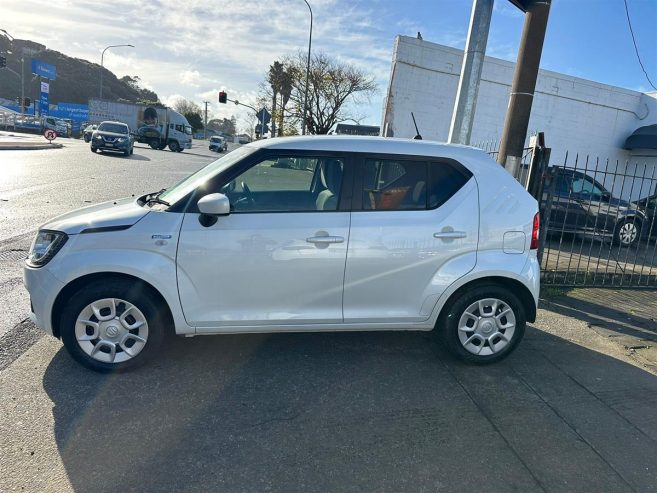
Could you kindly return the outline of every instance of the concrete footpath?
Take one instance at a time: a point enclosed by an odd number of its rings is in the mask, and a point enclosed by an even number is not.
[[[54,141],[50,144],[42,135],[29,134],[17,132],[4,131],[0,131],[0,150],[26,150],[49,149],[54,149],[63,147],[61,143]]]
[[[71,360],[58,340],[38,334],[29,323],[19,325],[0,339],[0,345],[26,335],[32,345],[0,370],[0,491],[447,491],[657,492],[657,368],[649,350],[655,345],[655,292],[576,290],[544,300],[536,323],[528,327],[526,337],[514,355],[498,364],[478,368],[456,362],[426,333],[333,333],[218,336],[171,340],[157,360],[137,370],[119,375],[101,375],[85,370]]]

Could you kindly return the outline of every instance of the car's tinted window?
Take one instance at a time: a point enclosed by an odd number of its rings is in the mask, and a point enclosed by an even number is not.
[[[363,210],[407,210],[432,209],[440,206],[456,193],[469,179],[471,175],[446,162],[435,162],[369,159],[365,162],[363,182]]]
[[[223,187],[222,191],[228,195],[233,212],[277,212],[292,211],[296,212],[335,211],[337,208],[344,168],[343,159],[334,157],[309,157],[279,156],[266,159],[251,167],[231,182]]]
[[[448,200],[469,180],[470,176],[465,174],[450,164],[446,163],[432,163],[429,167],[429,196],[428,207],[431,209],[438,207]]]
[[[596,195],[602,195],[603,190],[597,186],[591,179],[583,177],[576,176],[573,181],[571,186],[573,193],[580,193]]]
[[[363,185],[363,210],[402,210],[425,209],[427,202],[427,162],[370,159],[365,162]]]

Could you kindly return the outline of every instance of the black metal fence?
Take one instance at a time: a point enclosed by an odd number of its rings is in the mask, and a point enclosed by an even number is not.
[[[562,163],[548,165],[549,150],[537,146],[526,151],[516,177],[540,202],[541,224],[539,257],[542,270],[543,285],[630,288],[657,288],[657,225],[655,220],[657,207],[657,159],[638,163],[603,160],[589,156],[567,155]],[[496,144],[490,143],[479,145],[496,158]]]

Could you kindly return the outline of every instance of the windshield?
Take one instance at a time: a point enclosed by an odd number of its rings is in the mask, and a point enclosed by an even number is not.
[[[192,135],[192,127],[187,125],[185,125],[184,128],[185,134],[190,135]]]
[[[256,148],[249,147],[245,146],[237,149],[210,164],[184,179],[180,182],[162,193],[159,198],[172,204],[181,199],[212,177],[223,171],[235,163],[256,151]]]
[[[99,125],[98,130],[107,132],[127,134],[128,132],[128,127],[125,125],[114,123],[108,123],[104,122]]]

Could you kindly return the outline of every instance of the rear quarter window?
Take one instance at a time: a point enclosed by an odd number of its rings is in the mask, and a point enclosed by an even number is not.
[[[443,162],[434,162],[429,165],[429,193],[428,208],[433,209],[439,207],[446,202],[464,186],[468,182],[471,177],[471,173],[464,168],[461,169],[451,164]]]

